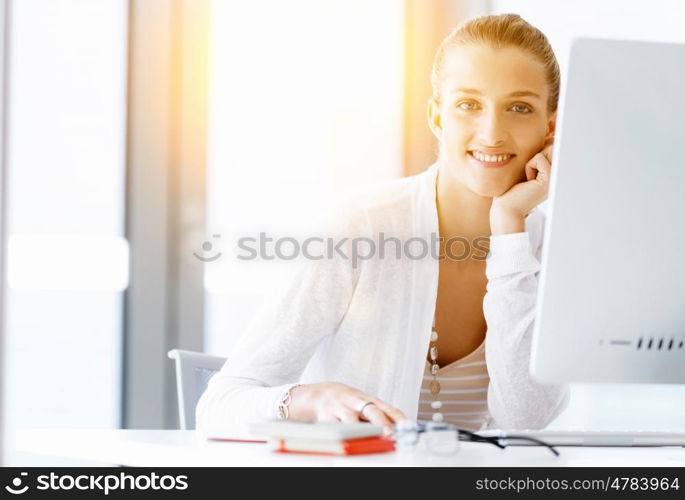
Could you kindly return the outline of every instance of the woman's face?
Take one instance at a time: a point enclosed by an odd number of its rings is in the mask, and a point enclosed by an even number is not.
[[[429,123],[440,144],[442,169],[473,192],[486,197],[500,196],[515,184],[526,180],[525,165],[534,155],[541,151],[554,132],[555,115],[547,112],[548,89],[542,64],[520,49],[511,47],[496,49],[483,45],[472,44],[451,48],[446,56],[441,87],[441,102],[439,106],[431,97],[429,101]],[[489,162],[479,162],[473,151],[491,155],[514,155],[503,166],[496,166]]]

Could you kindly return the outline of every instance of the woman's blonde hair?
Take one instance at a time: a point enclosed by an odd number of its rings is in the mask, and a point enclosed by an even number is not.
[[[431,74],[431,81],[433,92],[433,98],[439,105],[441,100],[440,86],[446,54],[452,47],[475,43],[487,45],[493,48],[515,47],[524,50],[532,55],[543,65],[549,90],[548,103],[548,112],[555,112],[558,106],[560,83],[560,73],[557,59],[547,38],[541,31],[516,14],[508,13],[507,14],[483,16],[469,20],[453,29],[442,42],[436,53]]]

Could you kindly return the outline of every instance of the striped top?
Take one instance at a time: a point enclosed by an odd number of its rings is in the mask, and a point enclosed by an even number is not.
[[[439,369],[436,379],[440,384],[440,393],[433,396],[430,391],[430,384],[433,379],[430,370],[430,362],[426,360],[420,395],[417,420],[431,420],[433,415],[436,411],[429,404],[436,399],[442,402],[442,407],[439,411],[444,415],[444,421],[465,429],[473,431],[481,430],[487,423],[489,417],[487,399],[487,392],[490,381],[485,358],[485,339],[481,345],[468,355],[449,364]]]

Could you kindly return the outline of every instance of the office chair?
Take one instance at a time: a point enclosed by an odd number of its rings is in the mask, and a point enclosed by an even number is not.
[[[173,349],[168,352],[169,358],[175,360],[180,429],[185,430],[195,429],[196,425],[195,418],[195,411],[198,400],[206,388],[211,377],[220,370],[226,360],[225,358],[187,350]]]

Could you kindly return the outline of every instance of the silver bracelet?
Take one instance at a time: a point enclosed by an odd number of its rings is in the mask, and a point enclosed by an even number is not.
[[[279,401],[277,408],[277,419],[282,420],[288,420],[289,416],[289,411],[288,406],[291,401],[291,392],[293,388],[303,385],[301,384],[294,384],[285,392]]]

